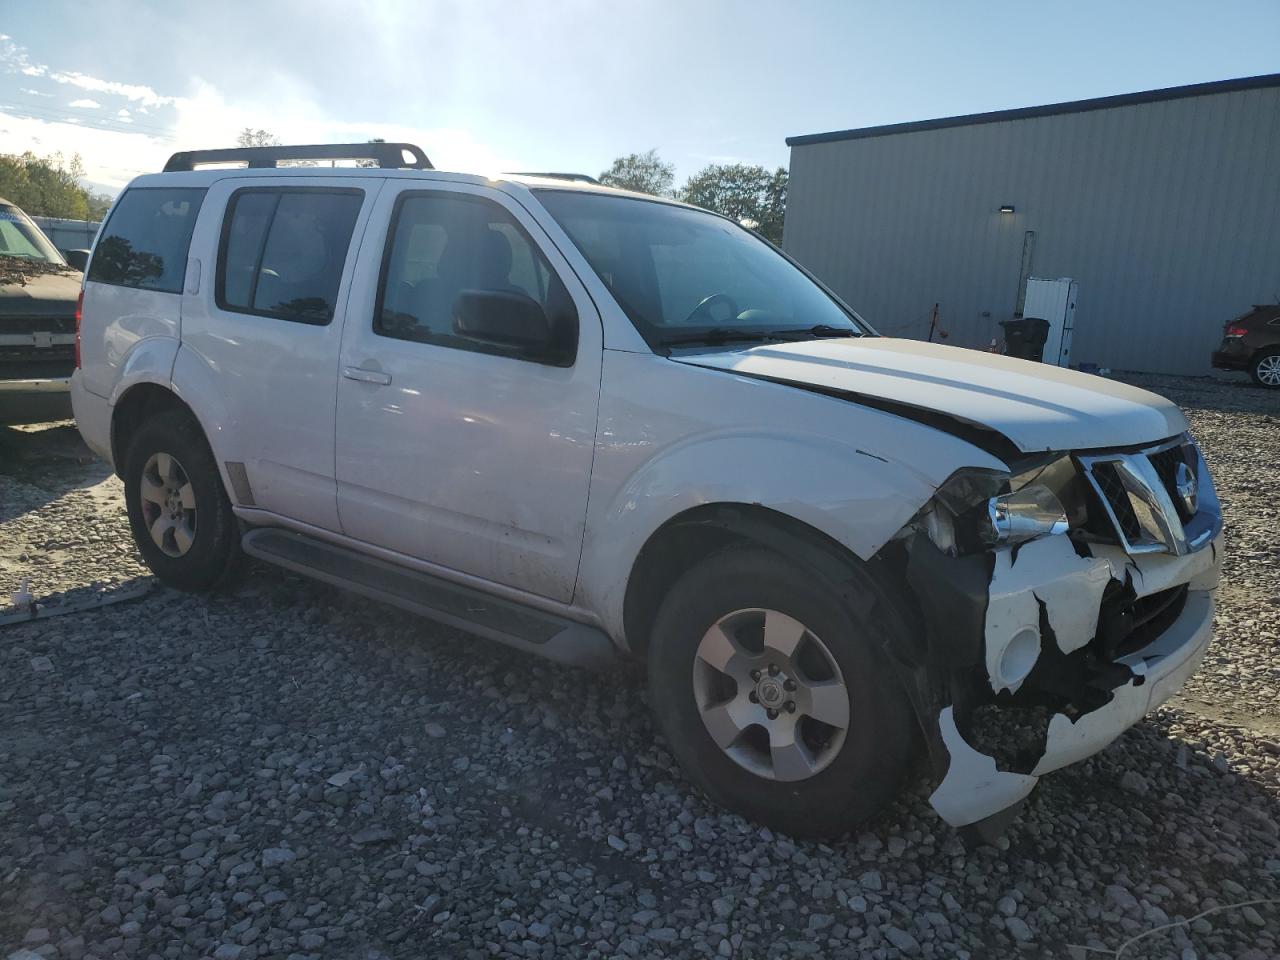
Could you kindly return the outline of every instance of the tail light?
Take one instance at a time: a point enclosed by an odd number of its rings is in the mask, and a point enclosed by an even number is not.
[[[74,315],[75,321],[75,335],[74,348],[75,368],[80,369],[82,365],[81,358],[81,329],[83,308],[84,290],[82,286],[77,302]]]
[[[1245,325],[1233,322],[1228,324],[1223,335],[1229,337],[1243,337],[1247,334],[1248,329]]]

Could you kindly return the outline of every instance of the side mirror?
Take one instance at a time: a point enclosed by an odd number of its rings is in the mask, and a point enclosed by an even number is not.
[[[90,250],[86,249],[74,249],[61,252],[69,265],[82,272],[86,271],[90,256]]]
[[[526,295],[496,290],[463,290],[455,301],[453,311],[453,330],[456,335],[487,344],[514,349],[527,358],[554,363],[561,361],[553,355],[554,339],[551,326],[541,305]]]

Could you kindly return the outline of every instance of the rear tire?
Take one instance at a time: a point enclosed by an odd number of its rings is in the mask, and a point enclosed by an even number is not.
[[[1271,389],[1280,388],[1280,349],[1273,349],[1255,357],[1250,364],[1249,373],[1256,384]]]
[[[909,701],[879,650],[901,627],[881,587],[863,571],[852,568],[849,579],[837,585],[778,553],[750,546],[733,546],[703,561],[685,573],[665,599],[655,620],[648,663],[651,698],[658,723],[687,775],[708,797],[748,818],[797,837],[834,837],[877,814],[898,794],[912,761],[915,721]]]
[[[218,472],[217,463],[197,422],[184,410],[163,413],[144,422],[132,438],[125,456],[123,477],[127,512],[134,539],[149,569],[166,585],[189,592],[208,591],[229,580],[241,562],[240,530]]]

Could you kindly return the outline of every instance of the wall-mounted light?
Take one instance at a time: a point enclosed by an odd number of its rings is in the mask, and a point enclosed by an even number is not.
[[[1015,214],[1015,207],[1011,204],[1004,204],[999,207],[999,212],[1002,214]]]

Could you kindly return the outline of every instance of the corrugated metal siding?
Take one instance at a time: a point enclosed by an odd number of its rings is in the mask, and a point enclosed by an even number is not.
[[[1025,231],[1036,232],[1032,276],[1076,278],[1080,283],[1073,358],[1118,369],[1205,374],[1225,320],[1280,296],[1280,87],[1217,94],[1092,111],[792,147],[784,246],[886,334],[925,337],[930,307],[937,301],[952,344],[980,347],[1001,334],[998,321],[1013,316]],[[1017,207],[1012,215],[997,212],[1004,202]]]
[[[37,224],[58,250],[87,249],[91,247],[101,224],[98,222],[58,218],[32,216],[31,220]]]

